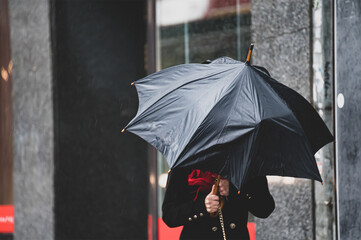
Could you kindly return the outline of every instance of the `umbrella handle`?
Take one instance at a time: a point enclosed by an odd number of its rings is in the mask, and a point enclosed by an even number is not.
[[[213,195],[217,195],[219,192],[219,188],[220,176],[219,174],[217,180],[216,178],[215,186],[212,193]],[[222,209],[224,204],[224,199],[221,195],[220,198],[220,207],[218,208]],[[212,217],[214,217],[218,216],[218,211],[217,211],[213,213],[210,213],[211,218]]]
[[[248,54],[247,59],[245,63],[245,64],[249,65],[250,63],[250,61],[253,49],[254,45],[255,44],[251,43]]]

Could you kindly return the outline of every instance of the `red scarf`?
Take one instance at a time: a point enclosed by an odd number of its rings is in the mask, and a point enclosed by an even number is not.
[[[197,201],[196,200],[200,191],[209,193],[211,191],[212,187],[216,180],[218,176],[219,175],[204,170],[194,169],[188,176],[188,184],[189,186],[193,186],[197,188],[193,193],[196,193],[194,198],[193,201]]]

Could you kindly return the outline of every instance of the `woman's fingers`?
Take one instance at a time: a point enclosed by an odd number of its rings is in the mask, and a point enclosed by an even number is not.
[[[219,197],[217,195],[213,195],[211,192],[210,195],[209,193],[205,199],[205,205],[207,212],[212,213],[212,212],[216,212],[218,208],[219,204]]]
[[[219,204],[219,197],[216,195],[208,195],[205,200],[205,204],[211,206],[217,205],[216,206]]]
[[[218,209],[218,205],[214,205],[216,206],[206,206],[206,208],[207,212],[212,213],[217,211]]]
[[[207,195],[209,196],[208,199],[213,202],[218,202],[219,200],[219,196],[211,194]]]
[[[220,195],[224,196],[228,196],[229,194],[229,181],[226,179],[221,179],[219,185],[219,189]]]
[[[213,184],[211,192],[209,193],[205,199],[205,202],[206,210],[210,213],[216,212],[219,206],[219,196],[213,194],[213,191],[215,187]],[[220,195],[224,196],[228,196],[229,194],[229,181],[226,179],[221,179],[219,183],[219,191]]]

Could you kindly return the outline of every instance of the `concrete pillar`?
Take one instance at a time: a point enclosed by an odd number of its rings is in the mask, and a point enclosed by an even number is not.
[[[284,84],[292,88],[301,94],[307,99],[311,100],[311,30],[310,2],[294,0],[289,1],[279,0],[252,0],[252,39],[255,43],[252,64],[263,66],[268,69],[272,76]],[[256,225],[256,234],[258,239],[314,239],[313,224],[313,188],[311,180],[279,178],[271,177],[269,181],[270,190],[276,202],[276,208],[272,215],[265,220],[259,219],[255,219]]]
[[[361,70],[361,40],[361,2],[358,0],[349,0],[347,1],[335,0],[335,20],[334,24],[335,28],[335,103],[336,149],[336,169],[337,191],[337,205],[338,239],[346,240],[361,239],[361,176],[361,139],[360,135],[361,123],[361,94],[361,86],[360,82]]]
[[[14,195],[15,217],[15,230],[14,235],[15,239],[53,239],[54,226],[54,219],[53,172],[54,168],[53,163],[54,159],[53,148],[54,144],[53,135],[53,107],[52,84],[52,60],[50,42],[49,0],[10,0],[9,5],[11,46],[13,65],[13,95],[14,141]]]

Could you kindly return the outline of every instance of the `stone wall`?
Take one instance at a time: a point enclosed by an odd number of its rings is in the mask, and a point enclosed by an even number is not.
[[[277,0],[252,0],[252,39],[255,44],[252,64],[263,66],[269,71],[273,78],[294,89],[310,101],[311,95],[311,47],[310,43],[311,39],[311,29],[310,2],[293,0],[289,1]],[[297,179],[282,179],[270,177],[269,182],[270,190],[276,202],[276,209],[270,217],[264,220],[255,218],[256,226],[256,235],[258,239],[313,239],[314,235],[313,228],[313,189],[311,180]]]
[[[54,147],[53,134],[53,111],[52,88],[52,66],[50,41],[49,0],[9,0],[9,6],[11,46],[13,65],[13,105],[14,127],[14,177],[15,239],[53,239],[54,219],[53,209],[54,205],[53,182],[53,151]]]

